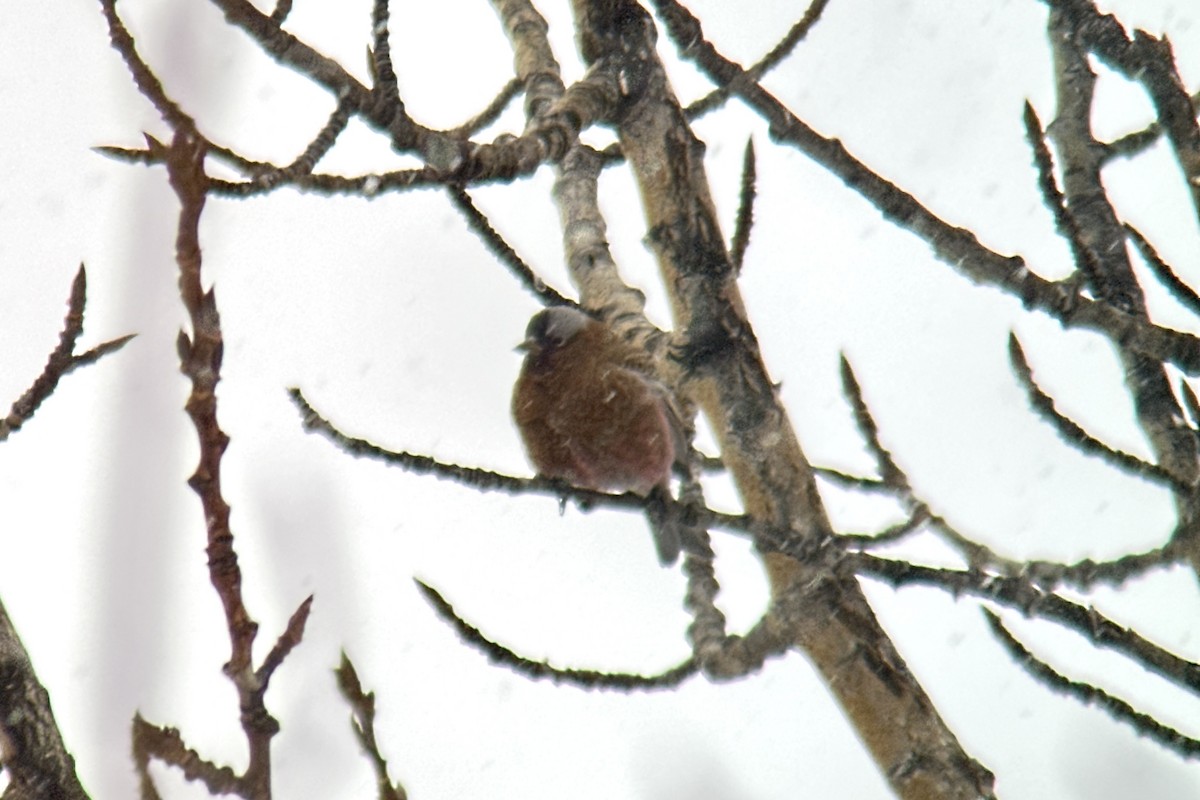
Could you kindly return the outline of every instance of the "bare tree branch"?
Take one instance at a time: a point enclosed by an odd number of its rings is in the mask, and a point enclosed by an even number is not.
[[[375,731],[375,692],[364,692],[356,670],[347,655],[343,651],[341,663],[335,672],[339,689],[351,707],[353,716],[352,726],[355,736],[364,752],[371,761],[375,771],[380,800],[407,800],[408,794],[399,782],[393,782],[390,776],[387,761],[380,752]]]
[[[1200,758],[1200,740],[1189,737],[1159,722],[1149,715],[1139,712],[1131,705],[1094,686],[1066,678],[1034,655],[1018,641],[1004,625],[998,616],[985,610],[984,614],[994,634],[1016,663],[1025,669],[1029,674],[1055,692],[1072,697],[1087,705],[1094,705],[1103,709],[1112,717],[1133,727],[1137,733],[1148,737],[1185,758]]]
[[[1160,465],[1146,462],[1132,455],[1110,447],[1089,434],[1080,426],[1058,411],[1052,398],[1037,385],[1023,350],[1015,334],[1010,334],[1009,345],[1010,360],[1013,371],[1028,394],[1030,405],[1041,417],[1051,425],[1062,438],[1082,452],[1099,458],[1112,466],[1132,475],[1183,492],[1191,491],[1187,482]]]
[[[464,189],[456,187],[447,187],[447,191],[453,203],[463,215],[472,231],[484,242],[488,249],[522,284],[531,293],[546,305],[567,305],[576,306],[574,302],[547,285],[491,225],[487,218],[475,205],[471,197]]]
[[[851,554],[847,560],[859,574],[877,578],[897,587],[907,585],[933,585],[948,590],[956,596],[968,594],[1019,610],[1026,615],[1057,622],[1086,637],[1094,644],[1120,653],[1145,668],[1180,686],[1195,692],[1200,689],[1200,665],[1186,660],[1156,645],[1134,631],[1113,622],[1094,609],[1042,590],[1023,578],[996,575],[976,570],[955,570],[934,568],[863,554]]]
[[[474,135],[496,121],[516,95],[522,90],[523,84],[517,77],[508,81],[489,105],[478,114],[447,133],[456,138],[466,138]]]
[[[1024,118],[1027,140],[1033,152],[1035,165],[1038,171],[1039,185],[1045,204],[1053,214],[1059,234],[1066,239],[1071,248],[1079,274],[1089,285],[1096,286],[1102,279],[1102,272],[1091,249],[1084,243],[1082,233],[1074,217],[1068,208],[1067,201],[1058,185],[1054,172],[1053,160],[1045,141],[1045,132],[1032,104],[1026,100]]]
[[[436,589],[418,580],[416,586],[442,619],[449,623],[467,644],[484,653],[490,661],[532,679],[546,679],[557,684],[566,684],[592,689],[609,689],[621,691],[653,690],[674,688],[698,672],[696,664],[690,660],[657,676],[644,676],[628,673],[611,673],[553,667],[547,663],[529,660],[492,641],[460,617]]]
[[[183,370],[194,383],[188,407],[201,442],[201,462],[190,483],[200,496],[208,525],[210,576],[224,604],[232,648],[226,671],[237,688],[251,759],[244,777],[204,761],[174,731],[135,720],[135,752],[145,797],[156,797],[147,764],[158,757],[217,791],[270,797],[270,741],[279,726],[262,705],[269,678],[301,639],[313,598],[302,601],[260,668],[250,658],[257,627],[243,605],[227,505],[220,492],[220,455],[229,440],[217,425],[215,395],[223,346],[215,298],[201,283],[197,224],[208,193],[249,198],[285,185],[314,193],[372,196],[419,186],[443,185],[475,233],[526,289],[548,304],[573,302],[543,284],[476,207],[467,189],[480,182],[509,180],[553,164],[567,265],[582,305],[642,352],[675,393],[689,423],[697,406],[705,411],[720,444],[719,460],[740,491],[746,515],[722,515],[707,508],[697,480],[699,454],[685,468],[679,502],[697,528],[684,562],[693,659],[657,677],[565,669],[530,660],[484,637],[429,586],[417,584],[436,611],[469,645],[521,675],[590,688],[655,689],[672,687],[698,672],[715,682],[750,674],[770,658],[796,648],[816,667],[897,794],[903,797],[993,797],[992,775],[963,749],[874,616],[859,586],[860,575],[900,585],[921,584],[999,604],[1074,630],[1193,693],[1200,693],[1200,668],[1065,596],[1064,587],[1115,583],[1187,560],[1200,569],[1200,433],[1199,400],[1185,381],[1177,399],[1165,363],[1200,375],[1200,338],[1152,323],[1124,241],[1131,236],[1151,269],[1187,308],[1200,314],[1200,297],[1166,265],[1140,233],[1120,224],[1101,179],[1103,164],[1126,145],[1097,143],[1090,128],[1095,77],[1087,59],[1095,53],[1147,88],[1200,210],[1200,131],[1166,40],[1132,34],[1088,0],[1048,0],[1059,104],[1048,130],[1027,102],[1024,118],[1042,195],[1073,255],[1077,273],[1060,282],[1033,275],[1024,259],[988,250],[974,233],[939,218],[908,193],[859,162],[839,141],[818,134],[758,83],[764,74],[789,55],[821,16],[828,0],[816,0],[766,58],[745,71],[706,42],[699,22],[676,0],[654,0],[652,4],[679,51],[711,78],[717,89],[685,110],[679,105],[657,54],[653,19],[634,0],[574,0],[586,76],[568,87],[549,44],[546,22],[528,0],[492,0],[514,53],[514,78],[476,117],[449,132],[423,128],[408,116],[390,49],[388,0],[372,4],[369,88],[282,26],[292,2],[279,0],[269,15],[246,0],[212,0],[268,54],[339,98],[327,122],[291,164],[280,168],[207,143],[138,55],[110,0],[102,0],[112,38],[141,90],[177,134],[170,148],[148,138],[146,149],[101,148],[106,154],[143,164],[165,163],[182,205],[178,241],[181,291],[193,328],[178,341]],[[732,239],[722,237],[704,171],[703,147],[687,123],[736,95],[768,122],[772,141],[805,152],[897,225],[928,242],[936,256],[973,282],[995,287],[1066,326],[1091,329],[1111,342],[1125,365],[1138,421],[1154,449],[1156,465],[1106,446],[1064,415],[1037,384],[1015,336],[1010,342],[1014,370],[1039,414],[1076,448],[1171,490],[1181,519],[1163,546],[1102,561],[1059,563],[1014,558],[934,512],[888,449],[849,364],[842,360],[843,388],[880,477],[860,477],[808,464],[764,361],[737,284],[752,229],[756,166],[752,144],[747,146],[736,227]],[[623,279],[608,244],[596,192],[601,169],[624,160],[637,180],[647,216],[647,241],[658,260],[674,313],[675,333],[658,330],[644,316],[645,295]],[[486,490],[544,494],[590,507],[650,510],[644,497],[583,491],[554,480],[524,479],[387,449],[340,432],[292,389],[306,429],[323,434],[347,453]],[[728,635],[707,528],[749,536],[765,560],[772,586],[771,606],[745,636]],[[385,134],[395,149],[423,158],[425,168],[358,177],[312,173],[354,115]],[[1098,689],[1069,681],[1032,656],[990,618],[1006,648],[1039,680],[1091,703],[1189,757],[1198,753],[1196,743]],[[905,518],[874,534],[835,534],[819,495],[817,478],[896,499]],[[376,740],[374,701],[344,655],[338,681],[354,715],[354,733],[374,766],[381,800],[402,798]],[[919,532],[940,538],[967,562],[966,569],[941,569],[874,556],[871,549],[904,541]],[[525,95],[525,130],[480,143],[469,138],[493,123],[519,90]],[[598,123],[614,127],[620,143],[600,154],[580,142],[580,134]],[[216,181],[204,173],[205,152],[235,167],[247,181]],[[75,358],[83,364],[125,343],[118,339]]]
[[[1159,140],[1163,132],[1163,128],[1161,124],[1155,121],[1144,128],[1127,134],[1108,144],[1105,149],[1104,158],[1106,162],[1118,157],[1130,158],[1145,152]],[[1193,93],[1190,98],[1194,110],[1200,102],[1200,93]]]
[[[13,433],[19,430],[30,419],[45,400],[53,393],[62,377],[79,367],[94,363],[107,354],[117,351],[134,338],[135,334],[126,335],[106,342],[81,354],[74,353],[76,343],[83,330],[86,295],[86,273],[82,264],[73,281],[68,311],[58,346],[52,351],[42,372],[29,389],[13,404],[7,417],[0,421],[0,442],[4,441]]]
[[[766,90],[751,81],[741,67],[720,55],[704,38],[696,19],[671,0],[655,0],[654,4],[680,48],[681,55],[695,62],[716,85],[729,87],[770,124],[773,137],[806,153],[874,205],[887,219],[923,238],[937,256],[973,281],[1001,289],[1020,300],[1026,307],[1039,309],[1066,326],[1095,330],[1137,351],[1174,364],[1190,375],[1200,375],[1200,338],[1156,326],[1104,303],[1080,297],[1076,292],[1032,273],[1022,257],[1001,255],[983,246],[972,231],[952,226],[929,211],[910,194],[867,168],[837,140],[822,136],[798,118]]]
[[[702,159],[703,147],[690,130],[656,53],[653,26],[638,6],[623,0],[574,4],[584,61],[618,63],[629,85],[639,87],[616,121],[621,147],[640,184],[649,237],[672,301],[677,327],[689,333],[685,363],[695,382],[692,392],[716,433],[723,457],[750,517],[789,532],[790,541],[808,548],[832,535],[811,467],[800,447],[765,366],[744,307],[712,202]],[[903,797],[933,796],[975,798],[992,794],[992,775],[965,753],[880,626],[854,577],[773,553],[776,544],[756,536],[756,545],[764,551],[775,603],[762,622],[766,641],[782,635],[811,658],[894,790]],[[675,3],[653,3],[672,38],[689,53],[702,38],[696,19]],[[793,607],[792,598],[802,598],[804,613],[792,613]]]
[[[1174,270],[1160,256],[1148,240],[1138,231],[1130,225],[1126,224],[1124,230],[1134,242],[1144,261],[1154,274],[1168,289],[1174,298],[1194,314],[1200,315],[1200,295],[1183,281]]]
[[[1073,42],[1100,57],[1106,64],[1120,72],[1128,79],[1141,84],[1155,106],[1157,119],[1162,126],[1172,147],[1191,195],[1195,212],[1200,216],[1200,128],[1192,102],[1177,71],[1171,46],[1167,39],[1154,37],[1141,30],[1136,31],[1131,40],[1115,16],[1100,13],[1092,0],[1043,0],[1048,6],[1060,13]]]
[[[791,27],[787,33],[766,55],[747,70],[747,74],[756,82],[789,56],[817,23],[828,4],[828,0],[813,0],[802,17]],[[685,110],[689,119],[695,120],[713,110],[726,102],[731,93],[728,87],[720,87],[689,105]]]
[[[743,159],[740,197],[734,232],[730,246],[730,259],[736,271],[740,274],[743,268],[744,257],[749,244],[751,231],[753,224],[753,213],[756,190],[756,166],[753,139],[747,141]]]
[[[76,775],[74,759],[67,750],[52,711],[49,694],[38,679],[28,655],[2,603],[0,603],[0,765],[8,774],[8,785],[3,794],[5,800],[40,800],[45,797],[66,800],[85,800],[89,797]]]
[[[131,735],[134,764],[139,776],[140,797],[144,800],[161,800],[149,771],[150,762],[155,759],[178,768],[187,780],[201,782],[211,794],[241,794],[241,780],[233,770],[227,767],[221,767],[201,757],[198,752],[185,744],[179,731],[173,728],[156,726],[144,720],[139,713],[133,719]]]

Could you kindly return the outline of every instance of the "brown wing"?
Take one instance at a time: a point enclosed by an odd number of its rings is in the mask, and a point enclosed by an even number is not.
[[[558,364],[556,369],[523,369],[514,391],[513,414],[532,463],[541,475],[565,480],[577,486],[600,491],[633,491],[651,498],[650,519],[659,558],[663,564],[673,563],[679,555],[681,537],[669,491],[671,465],[684,456],[685,439],[679,417],[665,388],[638,371],[616,366],[582,373],[583,364]]]
[[[544,374],[532,372],[522,376],[514,393],[513,413],[532,463],[542,475],[564,479],[578,486],[601,491],[634,491],[643,495],[669,479],[670,467],[676,457],[676,437],[662,393],[638,372],[620,367],[613,367],[581,376],[568,367]]]
[[[549,374],[539,374],[525,370],[520,376],[514,390],[512,412],[530,461],[539,474],[546,477],[565,480],[582,488],[597,488],[595,478],[586,465],[574,451],[571,442],[576,430],[575,423],[567,411],[576,401],[571,392],[566,391],[566,384]]]
[[[645,496],[654,487],[668,482],[671,466],[676,457],[676,444],[667,403],[648,379],[639,372],[622,368],[615,368],[606,372],[595,385],[595,394],[573,407],[572,429],[589,429],[593,436],[571,438],[569,444],[578,461],[586,465],[605,491],[632,491]]]

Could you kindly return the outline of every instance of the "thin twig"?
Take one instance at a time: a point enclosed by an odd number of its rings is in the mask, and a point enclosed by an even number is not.
[[[52,351],[42,372],[30,387],[13,405],[7,417],[0,421],[0,442],[4,441],[31,419],[43,402],[53,393],[62,377],[80,367],[94,363],[104,356],[120,349],[136,336],[131,334],[103,343],[81,354],[74,354],[74,348],[83,329],[86,298],[86,272],[82,263],[73,281],[68,304],[68,311],[57,347]]]
[[[372,33],[373,47],[371,53],[372,73],[376,82],[372,90],[378,97],[380,102],[397,108],[400,113],[404,113],[404,104],[400,97],[398,79],[392,64],[390,50],[390,40],[388,28],[389,16],[389,0],[374,0],[372,14]]]
[[[439,138],[437,134],[416,124],[400,105],[394,102],[375,102],[380,95],[363,85],[334,60],[323,55],[310,45],[282,28],[279,23],[259,10],[247,0],[212,0],[224,13],[227,21],[242,30],[258,43],[262,50],[281,64],[295,70],[315,84],[324,88],[341,101],[348,103],[376,128],[387,133],[394,147],[400,152],[411,152],[425,138]]]
[[[1023,117],[1027,141],[1032,151],[1039,178],[1038,183],[1044,202],[1053,214],[1058,232],[1069,242],[1077,266],[1092,287],[1099,285],[1101,272],[1093,253],[1086,245],[1078,225],[1055,178],[1053,160],[1045,140],[1045,131],[1032,104],[1026,100]]]
[[[1200,666],[1156,645],[1132,630],[1118,625],[1094,609],[1042,590],[1024,578],[998,575],[979,570],[959,570],[930,567],[859,553],[846,555],[846,563],[859,575],[877,578],[894,586],[923,585],[940,587],[955,596],[969,594],[1018,610],[1030,617],[1056,622],[1082,635],[1094,644],[1118,652],[1144,668],[1193,692],[1200,691]]]
[[[1164,568],[1183,560],[1174,541],[1142,553],[1127,554],[1108,561],[1098,561],[1086,559],[1070,564],[1063,564],[1037,560],[1024,562],[1018,574],[1025,576],[1038,586],[1049,588],[1066,585],[1082,589],[1088,589],[1100,584],[1115,586],[1155,569]]]
[[[744,257],[749,244],[753,220],[754,203],[756,195],[756,163],[753,139],[748,139],[744,153],[739,204],[735,223],[735,227],[730,246],[730,259],[736,271],[740,274],[743,267]]]
[[[764,57],[746,70],[749,79],[757,82],[768,72],[784,60],[807,35],[818,21],[829,0],[813,0],[801,18],[794,24],[780,41]],[[685,110],[690,120],[695,120],[721,105],[729,98],[731,91],[725,87],[719,87],[700,99],[690,104]]]
[[[498,491],[514,495],[536,494],[554,497],[560,501],[573,500],[583,512],[598,507],[645,511],[650,500],[634,493],[612,494],[579,488],[560,480],[541,477],[523,478],[487,470],[439,461],[425,455],[386,449],[367,440],[350,436],[339,430],[312,407],[299,389],[291,388],[287,393],[300,413],[305,430],[322,435],[351,456],[371,459],[419,475],[428,475],[453,481],[483,491]],[[697,524],[751,536],[758,528],[755,522],[743,515],[726,514],[707,508],[688,508],[688,514],[695,514]]]
[[[947,223],[898,186],[883,178],[852,155],[839,140],[821,136],[757,83],[748,80],[741,66],[723,56],[706,40],[696,18],[675,0],[652,0],[673,41],[680,42],[680,54],[697,65],[716,85],[728,87],[769,123],[774,140],[790,145],[811,157],[878,208],[884,217],[925,240],[939,259],[977,283],[997,287],[1022,301],[1027,308],[1040,309],[1066,326],[1097,330],[1137,351],[1174,364],[1190,375],[1200,374],[1200,337],[1163,328],[1105,303],[1085,298],[1057,283],[1043,279],[1030,270],[1023,257],[1004,256],[985,247],[971,231]]]
[[[1103,160],[1107,162],[1115,158],[1128,158],[1138,155],[1147,150],[1161,138],[1163,131],[1163,127],[1160,122],[1156,120],[1144,128],[1122,136],[1106,145]],[[1194,109],[1200,104],[1200,92],[1191,95],[1190,100]]]
[[[257,679],[264,688],[268,685],[275,670],[280,666],[291,651],[300,644],[313,602],[313,596],[309,595],[300,605],[290,618],[288,623],[256,672]]]
[[[883,445],[879,437],[878,427],[863,397],[861,387],[845,354],[840,357],[840,367],[843,389],[852,406],[856,423],[876,461],[876,467],[884,484],[895,488],[904,495],[911,494],[906,475],[896,463],[892,455]]]
[[[244,182],[211,179],[211,194],[230,197],[245,198],[267,194],[283,186],[309,193],[328,196],[353,195],[371,199],[386,193],[410,190],[445,184],[447,180],[443,174],[429,166],[421,168],[355,176],[346,176],[327,174],[295,174],[284,179],[265,182],[254,179]]]
[[[877,478],[855,476],[835,469],[824,467],[814,467],[814,472],[817,476],[825,478],[843,487],[878,493],[894,493],[896,489]]]
[[[310,175],[316,164],[328,153],[348,124],[351,112],[350,104],[343,100],[337,105],[324,126],[318,132],[302,152],[294,159],[292,163],[281,169],[256,170],[249,173],[253,178],[255,183],[267,185],[286,183],[302,175]]]
[[[231,768],[219,766],[205,759],[195,750],[187,746],[178,729],[154,725],[143,719],[140,714],[135,714],[131,730],[132,750],[135,769],[139,775],[140,800],[161,800],[150,773],[149,765],[153,759],[178,767],[187,781],[200,781],[211,795],[243,795],[241,780]]]
[[[165,147],[148,133],[142,133],[147,146],[143,148],[131,148],[108,145],[94,146],[92,151],[121,162],[143,165],[155,165],[164,163]],[[203,136],[207,146],[207,155],[220,161],[243,174],[257,176],[280,172],[285,169],[272,163],[254,160],[244,156],[229,148],[220,145]]]
[[[152,103],[162,118],[173,130],[184,127],[195,129],[195,121],[168,97],[160,81],[138,53],[133,38],[116,12],[116,0],[100,0],[103,13],[108,24],[111,44],[124,60],[140,93]]]
[[[281,24],[285,22],[292,8],[293,0],[277,0],[275,8],[271,15],[271,20],[277,24]]]
[[[547,285],[493,227],[487,217],[479,210],[466,190],[457,186],[447,186],[446,190],[452,201],[463,215],[469,227],[480,239],[490,251],[528,291],[546,305],[564,305],[577,306],[577,304]]]
[[[269,162],[251,160],[228,148],[219,146],[206,139],[209,154],[249,177],[247,181],[231,181],[209,178],[209,194],[240,198],[264,195],[284,187],[322,195],[355,195],[370,199],[387,192],[403,191],[445,184],[448,179],[437,170],[430,167],[353,176],[346,176],[321,173],[313,174],[312,169],[336,142],[349,120],[349,103],[343,101],[334,109],[326,123],[290,165],[279,166]],[[96,146],[93,150],[108,157],[128,163],[154,165],[163,163],[165,148],[152,137],[146,135],[147,146],[143,148],[129,148],[113,146]]]
[[[1143,735],[1185,758],[1200,758],[1200,740],[1187,736],[1144,713],[1137,711],[1133,706],[1101,689],[1086,683],[1070,680],[1034,655],[1013,636],[997,615],[985,609],[985,617],[993,633],[1015,662],[1041,683],[1053,691],[1073,698],[1087,705],[1095,705],[1102,709],[1115,720],[1131,726],[1139,735]]]
[[[1157,278],[1167,287],[1173,297],[1194,314],[1200,315],[1200,295],[1180,278],[1172,267],[1165,262],[1147,239],[1132,225],[1124,224],[1124,230],[1133,240],[1144,261]]]
[[[554,667],[545,662],[534,661],[518,655],[509,649],[490,640],[463,619],[437,590],[416,579],[417,587],[439,616],[449,623],[466,643],[485,654],[489,660],[532,679],[545,679],[557,684],[565,684],[590,689],[608,689],[622,691],[643,691],[669,689],[679,685],[699,671],[692,658],[658,676],[645,676],[628,673],[609,673],[590,670],[579,670]]]
[[[1136,30],[1131,38],[1120,21],[1113,15],[1102,13],[1093,0],[1043,0],[1048,6],[1061,13],[1068,24],[1071,38],[1128,79],[1141,84],[1155,107],[1156,116],[1172,148],[1191,194],[1194,212],[1200,213],[1200,129],[1192,99],[1187,94],[1167,37],[1154,37],[1142,30]]]
[[[170,184],[181,204],[176,245],[180,293],[191,324],[191,337],[181,330],[177,342],[181,370],[191,383],[191,391],[185,407],[199,439],[200,458],[189,484],[201,500],[206,528],[209,577],[223,605],[232,655],[223,670],[237,689],[241,723],[249,748],[249,763],[239,782],[238,794],[246,798],[268,798],[271,792],[271,740],[280,726],[265,708],[264,698],[272,673],[287,653],[300,641],[311,601],[303,602],[259,670],[253,667],[252,651],[258,628],[244,604],[241,589],[242,578],[229,521],[230,509],[221,491],[221,459],[230,440],[218,423],[216,387],[220,379],[224,344],[215,292],[203,289],[199,224],[208,193],[208,180],[204,170],[205,143],[189,129],[178,130],[165,156]]]
[[[865,550],[882,545],[894,544],[909,537],[921,529],[924,524],[930,520],[931,516],[928,508],[923,505],[918,505],[908,518],[900,522],[890,526],[875,534],[839,534],[838,539],[848,550]]]
[[[457,138],[469,138],[494,123],[521,90],[523,86],[522,81],[517,78],[511,78],[489,104],[480,113],[458,126],[447,131],[450,136]]]
[[[1200,435],[1200,404],[1200,400],[1188,381],[1182,378],[1180,382],[1181,392],[1184,398],[1185,404],[1191,416],[1192,429],[1197,431],[1197,435]]]
[[[1190,492],[1188,485],[1161,466],[1147,462],[1130,454],[1114,449],[1089,434],[1080,426],[1057,410],[1054,400],[1037,385],[1023,350],[1015,334],[1010,334],[1009,343],[1010,360],[1014,373],[1025,388],[1031,405],[1038,414],[1054,428],[1063,439],[1085,454],[1095,456],[1124,472],[1184,493]]]
[[[364,752],[371,761],[375,771],[380,800],[407,800],[407,792],[399,782],[393,782],[390,776],[387,762],[380,751],[375,731],[375,692],[364,692],[356,670],[347,655],[343,651],[340,664],[335,673],[339,690],[350,705],[353,714],[352,725],[355,736]]]

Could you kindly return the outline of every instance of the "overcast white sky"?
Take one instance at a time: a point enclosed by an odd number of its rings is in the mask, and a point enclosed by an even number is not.
[[[806,662],[794,654],[731,686],[693,680],[675,693],[625,696],[534,684],[494,667],[460,643],[413,591],[414,575],[434,585],[491,637],[562,666],[653,672],[687,657],[682,575],[658,567],[642,520],[613,512],[559,514],[552,499],[494,497],[349,458],[302,430],[283,389],[296,384],[343,429],[395,448],[515,473],[528,472],[507,408],[519,357],[511,351],[536,305],[490,258],[437,191],[334,200],[288,192],[249,201],[210,200],[202,225],[206,278],[215,284],[227,342],[219,418],[234,440],[223,463],[248,603],[265,649],[308,593],[317,595],[306,639],[277,674],[267,702],[284,727],[275,744],[278,798],[371,798],[374,778],[355,745],[331,673],[344,647],[378,697],[380,742],[413,798],[885,798],[888,790]],[[190,744],[217,761],[245,763],[234,694],[219,672],[228,650],[219,605],[206,579],[200,506],[184,483],[197,455],[173,345],[183,321],[172,257],[176,205],[162,171],[115,164],[88,148],[169,135],[109,47],[97,1],[0,3],[0,272],[1,400],[11,402],[34,380],[56,339],[72,274],[81,260],[89,266],[88,344],[137,331],[127,350],[70,378],[0,457],[0,594],[31,652],[87,786],[98,799],[134,796],[127,734],[132,713],[181,729]],[[717,205],[730,231],[743,144],[753,134],[760,155],[758,220],[742,286],[766,356],[811,461],[855,472],[871,469],[838,384],[838,354],[848,353],[891,449],[926,500],[963,530],[1014,557],[1103,558],[1160,544],[1174,525],[1170,498],[1071,451],[1031,414],[1007,365],[1007,332],[1018,331],[1040,380],[1072,415],[1114,446],[1148,456],[1110,347],[1096,336],[1067,331],[994,291],[972,286],[801,154],[772,147],[762,124],[737,105],[701,121]],[[1054,105],[1043,4],[1033,0],[834,0],[812,37],[766,83],[802,117],[956,224],[1049,277],[1066,275],[1070,259],[1038,197],[1019,118],[1027,98],[1048,122]],[[976,604],[927,591],[866,586],[879,615],[966,748],[995,772],[1004,798],[1176,798],[1200,793],[1200,771],[1079,704],[1050,695],[1012,665],[985,632]],[[333,100],[268,60],[204,1],[121,0],[142,53],[208,135],[250,156],[289,162],[331,111]],[[503,85],[512,57],[488,3],[445,0],[393,7],[393,52],[409,111],[430,126],[455,125],[475,113]],[[1195,285],[1200,252],[1196,221],[1169,155],[1162,146],[1105,174],[1121,209]],[[1195,736],[1200,703],[1050,625],[1026,624],[1019,631],[1070,676],[1097,681]],[[546,169],[517,185],[473,192],[495,224],[550,283],[569,292]],[[1096,599],[1101,608],[1187,657],[1200,660],[1195,579],[1161,573]],[[803,9],[802,2],[692,3],[718,46],[746,63],[766,51]],[[612,169],[600,184],[614,252],[627,279],[647,291],[654,319],[669,324],[629,176]],[[298,0],[288,27],[365,79],[369,1]],[[1200,15],[1182,0],[1107,2],[1129,23],[1170,34],[1188,86],[1200,85]],[[716,535],[724,606],[736,631],[753,625],[767,597],[762,574],[744,542]],[[1116,135],[1147,123],[1150,106],[1136,90],[1102,69],[1099,133]],[[404,163],[356,123],[321,168],[352,174]],[[843,531],[872,530],[897,518],[894,507],[829,489],[828,508]],[[541,3],[567,81],[579,76],[566,2]],[[1194,331],[1198,325],[1157,290],[1150,306],[1163,323]],[[671,63],[685,101],[705,89],[691,69]],[[164,797],[207,796],[163,772]],[[715,481],[709,499],[735,509],[736,497]]]

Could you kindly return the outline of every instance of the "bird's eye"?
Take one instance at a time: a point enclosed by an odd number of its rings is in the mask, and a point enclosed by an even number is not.
[[[554,346],[560,346],[569,338],[568,333],[561,324],[559,324],[551,317],[547,316],[543,321],[536,333],[537,338],[547,345]]]
[[[530,322],[526,330],[526,339],[529,340],[543,342],[547,340],[548,336],[548,319],[542,314],[537,314]]]

